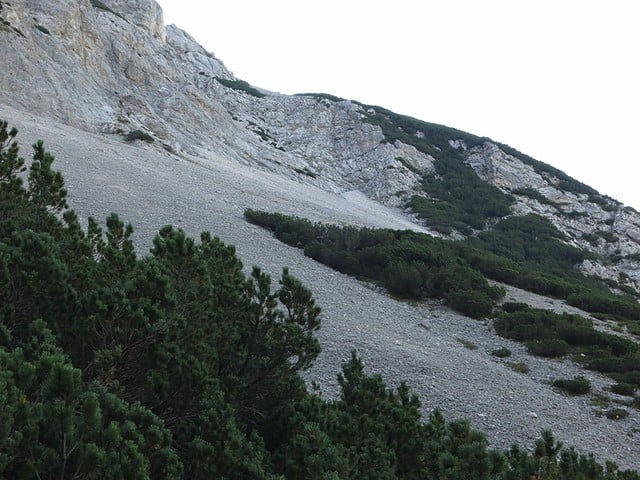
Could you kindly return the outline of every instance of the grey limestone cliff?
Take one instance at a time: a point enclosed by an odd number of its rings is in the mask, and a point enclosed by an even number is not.
[[[319,101],[313,98],[264,92],[257,96],[233,86],[241,84],[215,56],[201,47],[185,32],[174,26],[163,27],[162,11],[154,1],[66,0],[54,3],[32,0],[3,4],[2,18],[15,29],[4,29],[0,50],[4,70],[10,73],[3,79],[0,100],[5,104],[51,116],[65,123],[94,132],[115,133],[139,129],[153,136],[168,148],[197,155],[214,151],[240,162],[260,167],[322,186],[333,191],[361,190],[375,198],[393,203],[395,192],[416,186],[419,177],[395,159],[401,157],[414,164],[429,167],[429,158],[405,145],[380,145],[381,132],[361,121],[355,105],[348,102]]]

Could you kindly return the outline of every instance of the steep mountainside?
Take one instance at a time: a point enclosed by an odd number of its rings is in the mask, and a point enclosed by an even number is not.
[[[236,77],[216,57],[175,26],[165,27],[160,7],[152,0],[1,0],[0,11],[0,118],[19,126],[23,145],[41,137],[58,158],[69,187],[71,205],[85,221],[89,214],[100,219],[116,210],[137,227],[137,249],[145,251],[154,232],[166,222],[180,226],[193,236],[205,229],[236,245],[245,265],[260,264],[275,274],[286,264],[313,290],[325,312],[320,337],[324,350],[309,378],[321,380],[327,394],[336,394],[335,373],[355,347],[372,369],[383,373],[392,383],[406,378],[425,400],[425,412],[439,405],[450,415],[467,417],[487,431],[492,442],[504,448],[514,438],[529,443],[544,428],[550,427],[567,443],[637,469],[640,447],[627,439],[637,437],[640,425],[635,411],[623,428],[592,414],[589,399],[570,399],[552,390],[547,383],[553,378],[584,373],[569,361],[530,358],[522,345],[494,336],[482,322],[469,320],[435,303],[407,304],[380,294],[378,290],[318,265],[241,219],[244,208],[275,210],[326,222],[415,230],[455,239],[473,236],[498,224],[503,218],[534,213],[549,219],[568,243],[595,253],[580,265],[585,273],[606,279],[614,292],[640,290],[640,214],[551,167],[490,139],[395,114],[383,108],[321,94],[283,95],[254,87]],[[507,345],[514,353],[513,362],[526,361],[533,371],[527,377],[506,368],[487,352]],[[510,288],[506,299],[575,312],[564,304]],[[601,391],[611,380],[591,372],[584,375]],[[462,346],[460,340],[471,340],[482,348],[477,353]]]
[[[536,213],[546,217],[575,244],[605,256],[604,260],[584,264],[585,272],[636,286],[640,280],[640,261],[636,256],[640,239],[640,217],[638,213],[574,180],[558,170],[490,140],[396,115],[383,109],[324,95],[286,96],[254,88],[233,76],[218,59],[198,45],[188,34],[172,25],[164,29],[161,8],[151,0],[126,1],[64,0],[52,3],[33,0],[2,2],[2,41],[0,52],[5,72],[0,99],[5,104],[47,115],[92,132],[123,133],[140,130],[151,135],[167,149],[206,157],[208,151],[338,193],[355,190],[387,205],[403,207],[413,195],[430,196],[421,185],[423,175],[435,174],[438,179],[451,164],[435,168],[434,163],[446,148],[450,161],[466,163],[483,180],[511,197],[510,212],[516,214]]]

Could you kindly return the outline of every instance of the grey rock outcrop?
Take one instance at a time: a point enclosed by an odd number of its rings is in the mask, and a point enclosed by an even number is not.
[[[424,154],[403,145],[380,145],[380,130],[360,121],[359,107],[349,102],[329,102],[301,96],[287,96],[265,91],[261,99],[233,86],[237,80],[214,55],[206,51],[185,32],[174,26],[164,27],[161,8],[153,0],[106,0],[99,2],[84,0],[66,0],[52,3],[38,0],[5,4],[1,16],[22,32],[2,31],[6,38],[0,45],[3,69],[9,73],[2,83],[0,102],[53,117],[67,124],[95,132],[114,133],[141,130],[151,135],[170,149],[203,156],[213,150],[242,163],[259,167],[321,186],[331,191],[361,190],[372,197],[392,204],[400,202],[395,192],[416,187],[420,178],[405,165],[429,167],[430,161]],[[232,89],[217,80],[231,80]]]

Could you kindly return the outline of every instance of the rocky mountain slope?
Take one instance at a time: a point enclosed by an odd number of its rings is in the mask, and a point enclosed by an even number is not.
[[[54,3],[32,0],[26,1],[0,2],[3,38],[0,50],[4,71],[0,101],[19,108],[39,112],[88,131],[114,134],[140,130],[151,135],[168,150],[206,157],[210,152],[334,192],[358,191],[389,206],[403,206],[412,195],[421,192],[421,176],[434,172],[434,156],[402,141],[384,141],[388,135],[370,120],[377,108],[324,95],[310,96],[287,96],[254,88],[234,77],[214,55],[206,51],[185,32],[173,26],[164,27],[161,8],[151,0],[126,1],[62,0]],[[640,239],[640,215],[633,210],[582,185],[556,170],[487,139],[472,137],[473,146],[453,129],[443,133],[462,158],[484,180],[515,197],[511,212],[518,214],[534,212],[547,217],[576,244],[605,256],[608,261],[583,265],[587,273],[630,282],[637,288],[640,277],[640,262],[636,255]],[[410,133],[430,143],[423,130]]]
[[[392,381],[407,379],[422,397],[427,410],[441,405],[449,415],[469,417],[501,447],[516,439],[530,444],[543,427],[551,427],[565,442],[639,469],[637,442],[628,442],[640,431],[636,414],[621,426],[594,416],[588,400],[565,398],[544,383],[560,373],[570,377],[576,368],[565,363],[527,358],[533,372],[526,376],[511,371],[488,354],[489,349],[507,344],[518,360],[526,355],[523,348],[496,337],[483,324],[451,313],[438,305],[409,305],[392,300],[361,284],[316,264],[242,220],[243,208],[265,208],[329,222],[429,231],[404,205],[414,195],[427,195],[422,186],[423,175],[438,174],[438,148],[419,148],[430,143],[430,124],[403,130],[394,139],[378,120],[385,110],[324,95],[287,96],[261,90],[235,78],[218,59],[175,26],[164,27],[161,9],[153,0],[0,1],[0,60],[3,73],[0,83],[0,117],[19,127],[23,144],[43,137],[68,181],[71,205],[85,218],[117,211],[136,226],[140,250],[145,250],[154,232],[166,222],[182,226],[192,235],[207,229],[236,245],[246,265],[259,264],[274,272],[287,265],[314,290],[326,312],[321,339],[325,350],[311,375],[321,381],[330,395],[339,365],[355,347],[371,367]],[[550,219],[573,243],[603,255],[582,265],[585,271],[636,288],[640,281],[640,216],[637,212],[504,145],[444,128],[444,141],[480,178],[513,197],[512,214],[537,213]],[[126,143],[125,136],[133,132],[148,134],[155,142]],[[460,337],[482,346],[478,351],[468,351],[459,342]],[[594,385],[604,386],[609,381],[590,372]],[[526,294],[513,291],[508,295],[533,302]]]

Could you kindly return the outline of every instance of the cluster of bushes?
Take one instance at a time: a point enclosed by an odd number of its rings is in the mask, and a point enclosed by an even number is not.
[[[395,390],[388,389],[379,375],[365,375],[363,365],[354,353],[339,376],[340,398],[329,401],[307,390],[299,373],[310,366],[321,349],[313,333],[319,328],[319,311],[310,292],[285,270],[275,290],[269,277],[256,268],[247,276],[233,248],[204,232],[198,243],[173,227],[164,227],[155,238],[150,255],[138,259],[131,240],[132,228],[113,215],[107,219],[105,231],[91,218],[85,232],[75,213],[67,208],[63,177],[52,169],[53,158],[38,142],[28,172],[15,141],[16,131],[0,125],[0,409],[2,421],[0,440],[0,477],[5,478],[35,478],[238,479],[408,479],[427,478],[456,480],[465,478],[507,480],[546,478],[640,479],[638,472],[618,470],[612,463],[605,469],[592,458],[562,447],[546,430],[531,453],[515,445],[505,453],[489,448],[486,437],[464,421],[447,422],[438,410],[422,422],[419,400],[404,383]]]
[[[425,176],[421,185],[427,196],[419,195],[412,196],[408,205],[417,216],[422,219],[435,230],[446,235],[450,234],[454,229],[466,235],[473,234],[473,229],[480,230],[485,228],[488,219],[504,217],[510,213],[511,197],[505,195],[495,187],[479,179],[473,170],[458,159],[443,156],[434,163],[438,174]]]
[[[583,395],[589,393],[591,390],[591,384],[589,380],[582,376],[577,376],[572,379],[559,379],[552,382],[552,385],[566,392],[570,395]]]
[[[534,309],[522,304],[508,302],[504,304],[494,320],[494,328],[499,335],[525,343],[532,354],[549,357],[563,356],[570,353],[575,355],[589,369],[603,373],[618,381],[629,385],[633,388],[640,387],[640,346],[629,339],[599,331],[594,328],[591,321],[578,315],[557,314],[547,310]]]
[[[449,242],[411,231],[346,227],[314,223],[307,220],[276,213],[247,210],[244,215],[250,222],[272,230],[278,239],[290,245],[303,248],[306,255],[343,273],[378,282],[392,294],[401,298],[414,299],[441,298],[454,309],[475,318],[487,316],[492,310],[494,301],[502,295],[502,290],[491,286],[479,272],[460,259]]]
[[[594,258],[593,254],[564,243],[564,237],[546,218],[531,214],[524,216],[515,216],[504,219],[495,225],[494,229],[482,232],[476,236],[457,243],[460,255],[470,264],[483,273],[486,277],[540,294],[566,300],[570,304],[587,311],[616,320],[630,320],[634,322],[640,320],[640,305],[635,294],[617,295],[611,292],[608,285],[600,280],[586,277],[580,273],[576,266],[586,259]]]
[[[611,420],[619,420],[627,418],[629,416],[629,412],[625,409],[620,407],[616,407],[606,410],[604,413],[607,418]]]
[[[629,384],[624,382],[613,384],[610,388],[611,391],[619,395],[630,396],[634,396],[634,395],[638,388],[636,385]]]
[[[510,214],[510,206],[515,198],[505,194],[497,188],[479,178],[473,169],[464,163],[458,153],[449,146],[449,151],[443,150],[436,158],[435,166],[436,174],[425,176],[422,183],[423,190],[427,193],[430,201],[417,203],[412,199],[410,205],[418,216],[426,219],[429,224],[441,230],[449,225],[453,227],[460,223],[467,225],[466,229],[457,228],[467,235],[471,233],[470,228],[482,231],[486,226],[487,220],[500,218]]]
[[[631,330],[637,327],[640,320],[640,306],[637,299],[637,294],[632,294],[616,295],[602,288],[584,286],[571,294],[566,296],[567,303],[592,313],[596,316],[602,319],[609,319],[617,321],[628,322]]]
[[[273,231],[278,239],[290,245],[304,249],[306,255],[344,273],[377,281],[397,297],[417,299],[431,297],[444,298],[453,308],[475,318],[487,315],[499,292],[489,287],[483,277],[502,282],[540,294],[565,299],[572,305],[601,316],[630,322],[631,328],[640,318],[640,307],[635,296],[612,294],[604,282],[584,276],[574,267],[592,254],[563,243],[563,236],[548,220],[536,215],[507,218],[498,223],[495,228],[463,241],[449,241],[414,232],[324,225],[282,214],[248,210],[244,214],[248,220]]]
[[[592,258],[589,253],[565,243],[566,237],[554,227],[548,219],[534,214],[530,214],[522,216],[512,216],[497,223],[492,229],[480,233],[474,238],[466,242],[484,250],[520,263],[528,263],[538,266],[537,270],[543,269],[548,272],[556,274],[572,270],[575,265],[581,262],[586,258]]]
[[[499,358],[505,358],[510,357],[512,353],[511,350],[505,347],[502,347],[491,351],[491,355],[492,355]]]

